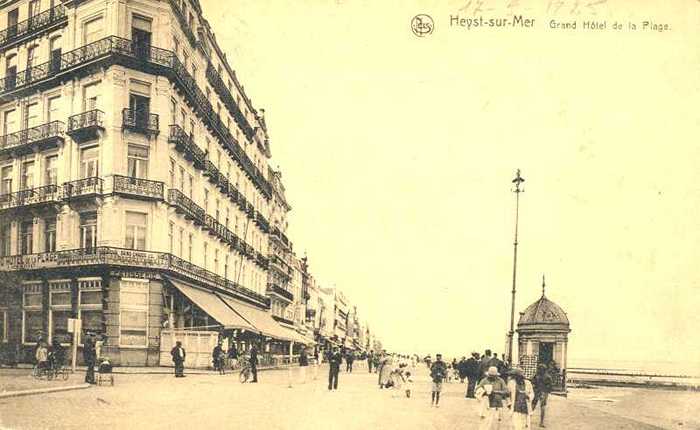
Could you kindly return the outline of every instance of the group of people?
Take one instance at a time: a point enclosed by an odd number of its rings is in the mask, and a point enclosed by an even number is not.
[[[38,341],[35,353],[35,358],[38,371],[45,371],[51,369],[55,370],[60,368],[64,365],[65,359],[65,350],[58,339],[54,338],[50,346],[42,340]]]
[[[37,368],[39,372],[54,371],[61,369],[65,365],[66,355],[66,350],[61,344],[60,339],[53,337],[50,347],[42,337],[38,340],[34,354]],[[98,366],[98,372],[108,368],[111,373],[111,364],[108,357],[98,357],[97,346],[97,337],[94,332],[88,331],[82,336],[82,347],[83,359],[86,369],[85,382],[91,384],[96,384],[95,371],[95,367]]]
[[[492,355],[490,350],[486,350],[484,355],[480,357],[478,353],[474,353],[470,359],[463,358],[459,363],[454,360],[450,365],[442,360],[441,354],[437,354],[434,362],[428,357],[425,362],[429,365],[432,382],[431,399],[431,406],[439,407],[440,395],[443,383],[448,377],[450,369],[456,370],[462,382],[467,381],[466,398],[476,398],[480,403],[480,429],[487,430],[502,419],[502,411],[507,408],[512,414],[513,427],[517,430],[531,428],[531,416],[536,406],[540,404],[540,427],[545,427],[545,411],[548,397],[553,388],[553,379],[547,366],[540,364],[535,375],[531,381],[526,378],[522,369],[510,367],[506,361],[498,359],[496,354]]]
[[[212,363],[215,370],[219,371],[220,374],[225,374],[226,359],[229,360],[228,366],[234,368],[240,358],[238,351],[235,344],[231,344],[225,352],[223,346],[223,342],[219,341],[212,351]],[[171,358],[174,364],[175,372],[175,377],[185,377],[184,372],[184,366],[186,359],[186,351],[181,341],[176,341],[175,345],[171,350]],[[258,371],[257,367],[259,363],[257,346],[254,343],[249,350],[247,360],[252,377],[251,383],[258,383]]]

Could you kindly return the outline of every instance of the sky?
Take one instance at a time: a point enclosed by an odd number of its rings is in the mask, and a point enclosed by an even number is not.
[[[289,235],[298,254],[308,253],[311,271],[320,285],[342,289],[389,350],[460,356],[486,347],[503,353],[510,318],[515,198],[510,185],[518,167],[526,181],[521,195],[516,315],[541,296],[541,275],[546,274],[546,295],[566,311],[570,320],[569,362],[614,357],[623,360],[679,359],[700,365],[700,343],[695,330],[700,324],[699,214],[700,210],[700,70],[700,2],[678,1],[660,7],[649,1],[604,1],[593,10],[578,11],[570,0],[558,10],[547,10],[543,2],[520,0],[518,7],[506,9],[507,0],[485,0],[491,11],[479,12],[467,1],[304,0],[295,2],[246,0],[201,0],[204,14],[255,107],[265,108],[274,168],[281,167],[291,209]],[[512,16],[514,12],[536,19],[532,29],[450,27],[450,16]],[[411,18],[420,13],[430,14],[436,24],[433,34],[417,38],[411,31]],[[670,30],[612,30],[613,22],[641,24],[644,20],[670,25]],[[591,19],[608,22],[606,30],[582,30],[582,22]],[[578,23],[578,30],[551,29],[550,20]]]

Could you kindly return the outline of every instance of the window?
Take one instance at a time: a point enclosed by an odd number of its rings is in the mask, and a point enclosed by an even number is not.
[[[188,261],[192,261],[193,240],[193,234],[191,233],[189,234],[188,247]]]
[[[169,176],[170,180],[169,184],[170,188],[175,188],[175,160],[171,158],[170,161]]]
[[[148,343],[148,299],[149,285],[148,281],[122,279],[120,283],[120,337],[119,342],[120,346],[133,347],[146,347]]]
[[[45,241],[44,252],[52,252],[56,251],[56,218],[54,217],[45,220],[45,224],[44,237]]]
[[[43,331],[43,316],[42,312],[43,296],[40,284],[25,284],[23,294],[23,318],[22,343],[29,343],[37,342]]]
[[[0,224],[0,256],[7,256],[11,255],[11,227],[9,223]]]
[[[225,226],[228,230],[229,226],[229,223],[230,209],[227,204],[226,211]]]
[[[132,18],[132,41],[137,47],[137,49],[141,49],[146,56],[148,56],[151,43],[151,36],[152,32],[151,25],[151,20],[147,18],[134,15]]]
[[[173,255],[174,247],[174,225],[171,221],[169,224],[168,236],[169,242],[169,253]]]
[[[84,24],[83,29],[84,44],[89,44],[94,42],[102,38],[103,30],[103,21],[102,17],[100,17],[89,21]]]
[[[31,161],[26,161],[22,163],[21,168],[22,166],[20,181],[20,189],[24,190],[34,188],[34,160]]]
[[[179,51],[180,45],[179,41],[177,38],[173,37],[173,52],[177,55],[175,56],[179,55]]]
[[[203,266],[206,270],[207,269],[208,257],[208,244],[205,242],[203,245]]]
[[[130,212],[126,211],[126,227],[125,248],[131,249],[142,250],[146,250],[146,222],[147,216],[143,213]]]
[[[99,176],[99,146],[94,146],[90,147],[81,149],[80,154],[80,159],[81,179],[95,177]]]
[[[219,250],[217,249],[215,249],[214,260],[214,273],[218,274],[219,272]]]
[[[102,319],[102,287],[100,278],[92,279],[78,279],[78,316],[82,321],[82,332],[91,331],[99,334],[104,333]]]
[[[62,47],[62,43],[61,36],[57,36],[50,39],[50,63],[49,68],[51,73],[57,73],[60,69],[61,63]]]
[[[178,245],[179,251],[178,255],[180,258],[184,258],[184,244],[183,240],[184,236],[184,229],[180,226],[178,233]]]
[[[180,167],[180,190],[181,190],[184,195],[185,193],[185,171],[183,167]]]
[[[220,200],[218,199],[216,199],[215,204],[215,218],[218,223],[220,220]]]
[[[84,86],[83,93],[83,107],[84,111],[88,111],[99,108],[99,82],[88,85]]]
[[[229,259],[229,255],[227,254],[225,255],[224,266],[224,273],[223,275],[224,279],[228,279],[228,275]]]
[[[177,124],[177,104],[175,100],[171,98],[170,103],[170,108],[171,124]]]
[[[150,98],[139,94],[131,93],[129,97],[129,107],[132,113],[135,127],[141,129],[149,129],[150,105]]]
[[[148,148],[143,146],[130,144],[128,146],[128,176],[136,178],[146,179],[148,176]]]
[[[71,294],[70,281],[61,281],[59,282],[53,282],[49,284],[49,342],[57,339],[62,343],[66,343],[70,342],[70,336],[68,332],[68,318],[72,318],[71,299]]]
[[[58,181],[57,180],[57,173],[58,157],[59,156],[55,155],[45,157],[44,185],[57,185]]]
[[[193,199],[194,179],[191,174],[189,174],[189,197],[192,201]]]
[[[181,116],[181,122],[180,124],[183,130],[183,132],[186,126],[186,120],[187,116],[185,110],[183,109],[182,108],[180,112]]]
[[[38,46],[34,45],[27,49],[27,69],[31,69],[33,67],[37,64],[37,58]]]
[[[94,249],[97,245],[97,216],[96,212],[85,212],[80,214],[80,244],[82,249]]]
[[[207,211],[208,213],[208,204],[209,196],[209,192],[205,187],[204,191],[204,195],[203,208],[206,214]]]
[[[29,19],[33,18],[40,13],[40,0],[31,0],[29,3],[29,11],[28,16],[31,18]]]
[[[23,255],[31,254],[33,251],[33,223],[32,219],[27,221],[22,221],[20,225],[20,254]]]
[[[10,89],[14,88],[16,84],[17,66],[17,56],[18,55],[14,54],[7,57],[6,64],[6,75],[5,73],[6,79],[5,84],[6,88]]]
[[[0,195],[3,195],[12,193],[12,183],[13,169],[11,165],[5,166],[0,170]]]

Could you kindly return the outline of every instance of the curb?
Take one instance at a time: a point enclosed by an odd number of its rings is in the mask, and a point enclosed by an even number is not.
[[[37,389],[17,391],[9,391],[11,392],[0,393],[0,399],[16,397],[32,395],[74,390],[90,388],[90,384],[82,384],[78,385],[47,388]]]

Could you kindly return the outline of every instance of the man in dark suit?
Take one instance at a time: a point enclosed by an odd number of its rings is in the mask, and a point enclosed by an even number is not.
[[[184,377],[184,364],[186,356],[186,352],[182,345],[180,341],[177,341],[175,346],[171,349],[171,356],[173,361],[175,365],[175,377]]]
[[[254,344],[251,348],[250,353],[250,363],[251,371],[253,378],[254,379],[250,382],[253,383],[257,383],[258,381],[257,376],[258,354],[257,348]]]
[[[86,368],[85,382],[91,384],[96,384],[94,372],[94,369],[96,361],[96,356],[95,341],[93,337],[93,333],[88,331],[84,340],[83,345],[83,356]]]
[[[329,379],[328,390],[332,389],[337,390],[340,367],[342,361],[342,357],[338,350],[336,346],[330,355],[329,360],[330,367],[329,370]]]

